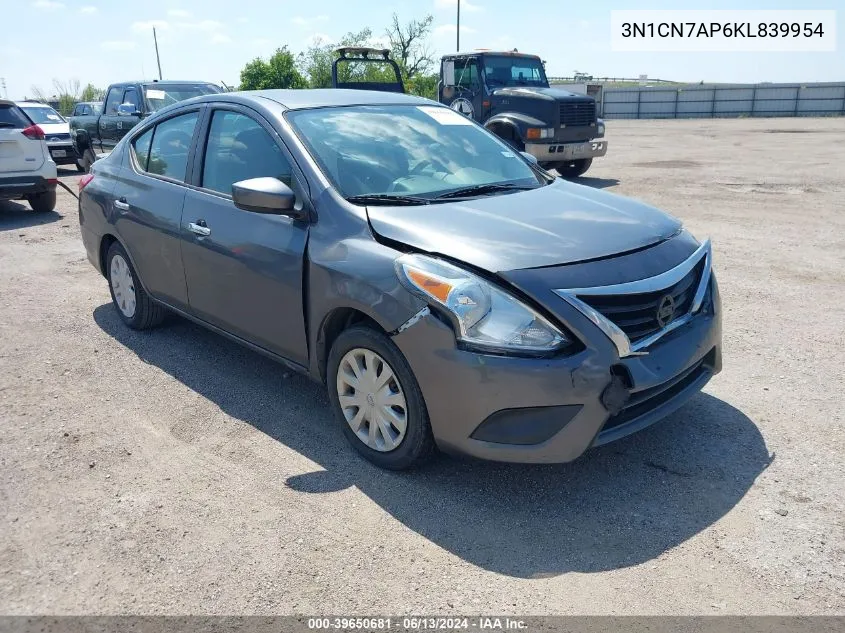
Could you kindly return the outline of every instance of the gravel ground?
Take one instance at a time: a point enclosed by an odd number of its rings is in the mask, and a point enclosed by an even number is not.
[[[224,613],[386,614],[454,613],[541,614],[845,614],[845,437],[842,409],[845,381],[839,354],[845,345],[845,214],[845,119],[609,122],[609,156],[596,162],[584,183],[645,200],[679,215],[699,237],[712,236],[725,313],[724,369],[695,400],[658,426],[561,466],[531,467],[462,461],[442,456],[417,473],[382,472],[356,457],[334,425],[321,388],[262,357],[178,319],[151,333],[135,333],[122,326],[109,302],[108,286],[84,258],[74,199],[62,191],[57,212],[39,216],[17,203],[0,203],[0,523],[0,612],[9,614]],[[76,174],[65,170],[62,180],[75,188]]]

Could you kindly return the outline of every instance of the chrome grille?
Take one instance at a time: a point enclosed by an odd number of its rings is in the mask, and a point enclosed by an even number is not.
[[[585,295],[577,295],[580,300],[594,308],[611,321],[627,335],[631,342],[636,342],[654,334],[674,320],[688,313],[691,307],[705,263],[703,258],[690,272],[677,283],[665,289],[653,292],[638,294],[600,295],[591,296]],[[674,309],[672,316],[661,324],[658,320],[658,310],[663,300],[667,295],[673,297]]]
[[[560,124],[567,127],[574,126],[588,126],[596,121],[596,105],[594,101],[578,101],[574,102],[564,102],[560,104]]]

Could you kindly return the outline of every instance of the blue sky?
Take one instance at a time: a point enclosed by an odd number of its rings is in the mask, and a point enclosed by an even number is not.
[[[576,70],[599,76],[635,77],[641,74],[671,80],[740,82],[845,81],[845,47],[842,42],[845,7],[842,0],[796,1],[725,0],[677,2],[665,0],[567,2],[562,0],[462,0],[462,48],[514,48],[539,54],[547,61],[549,75],[570,75]],[[237,84],[241,67],[255,56],[265,56],[286,43],[294,52],[304,49],[315,36],[331,41],[347,32],[369,27],[380,37],[394,10],[404,20],[430,13],[436,18],[431,44],[437,55],[455,50],[455,0],[395,0],[392,4],[367,0],[325,0],[308,2],[283,0],[143,0],[137,2],[89,0],[4,0],[2,36],[0,43],[0,77],[5,78],[7,96],[17,99],[30,94],[32,84],[52,93],[52,79],[90,81],[102,87],[113,81],[154,77],[156,73],[151,25],[157,25],[164,78],[173,79],[198,79]],[[697,53],[683,54],[610,52],[610,10],[615,9],[672,9],[681,7],[688,9],[844,9],[837,13],[838,51],[830,53]]]

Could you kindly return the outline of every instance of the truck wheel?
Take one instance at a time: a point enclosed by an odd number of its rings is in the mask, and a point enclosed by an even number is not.
[[[53,211],[56,205],[57,197],[55,189],[49,191],[45,191],[27,198],[27,201],[35,212],[42,213],[47,213]]]
[[[556,164],[555,169],[561,177],[569,179],[578,177],[582,175],[588,170],[592,162],[592,158],[587,159],[580,159]]]
[[[92,166],[96,159],[93,150],[88,148],[83,151],[83,154],[81,160],[77,161],[77,167],[81,172],[85,173],[89,173]]]

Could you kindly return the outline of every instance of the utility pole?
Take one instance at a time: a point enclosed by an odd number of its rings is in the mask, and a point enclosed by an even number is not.
[[[155,47],[157,62],[159,78],[160,81],[162,79],[162,75],[158,47],[157,43],[157,39],[155,27],[153,27],[153,31]]]
[[[7,98],[7,92],[5,79],[4,77],[0,77],[0,89],[2,89],[2,93],[4,98]]]
[[[457,39],[457,46],[456,51],[460,53],[460,0],[457,0],[457,27],[456,31]]]

